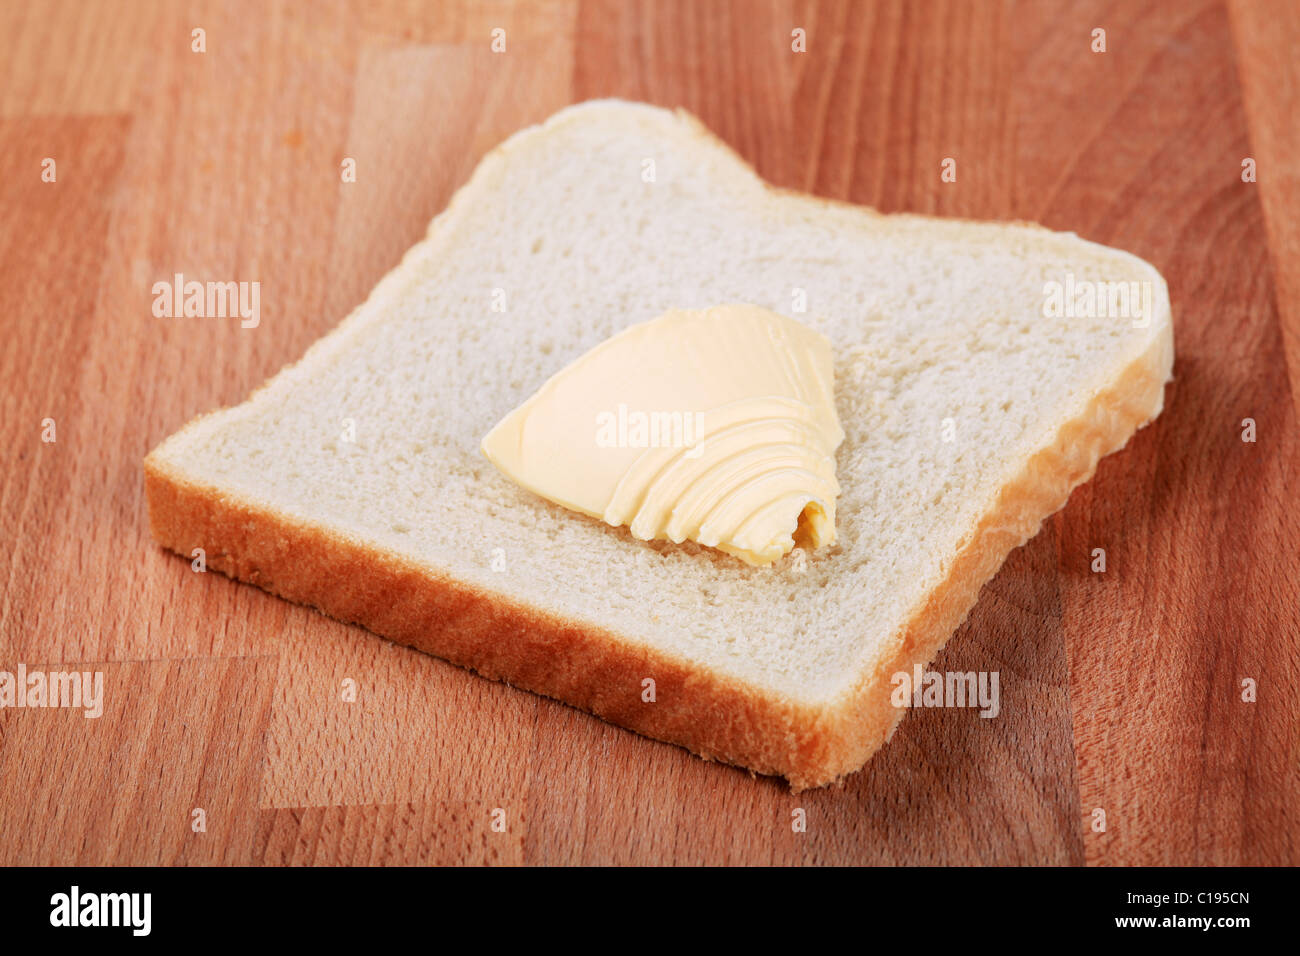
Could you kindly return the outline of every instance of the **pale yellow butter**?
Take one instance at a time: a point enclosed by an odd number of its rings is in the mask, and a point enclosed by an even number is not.
[[[557,373],[482,439],[482,450],[495,466],[516,483],[552,501],[615,526],[625,525],[639,539],[693,540],[756,565],[770,565],[799,543],[814,548],[833,543],[837,484],[834,453],[844,436],[834,407],[832,354],[829,339],[791,319],[752,305],[726,305],[703,310],[674,310],[615,335]]]

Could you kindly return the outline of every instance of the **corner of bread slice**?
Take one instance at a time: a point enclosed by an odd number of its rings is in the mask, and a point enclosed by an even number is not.
[[[205,524],[203,514],[211,511],[218,493],[186,473],[182,466],[184,447],[204,421],[222,413],[216,412],[195,419],[162,441],[146,455],[143,464],[146,503],[151,534],[157,544],[182,556],[192,557],[194,548],[210,549],[210,543],[199,530]]]
[[[895,701],[896,676],[928,667],[974,607],[984,584],[995,575],[1009,554],[1036,534],[1043,521],[1065,505],[1072,490],[1092,477],[1101,458],[1124,447],[1135,433],[1163,411],[1165,385],[1171,380],[1174,355],[1172,315],[1165,281],[1155,267],[1136,256],[1063,234],[1053,235],[1093,248],[1111,264],[1115,272],[1149,284],[1151,312],[1134,322],[1132,338],[1091,394],[1081,396],[1076,412],[1059,422],[1048,443],[1024,462],[967,534],[942,579],[933,586],[889,642],[877,650],[831,700],[821,705],[813,730],[803,735],[808,744],[795,753],[795,763],[782,771],[796,790],[827,784],[857,770],[891,737],[911,700]]]

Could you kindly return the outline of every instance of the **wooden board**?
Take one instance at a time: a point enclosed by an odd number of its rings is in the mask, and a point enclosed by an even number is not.
[[[0,863],[1300,863],[1300,580],[1295,369],[1300,356],[1299,15],[1295,3],[905,2],[888,3],[428,2],[129,4],[6,0],[0,7],[0,456],[0,666],[101,671],[104,715],[64,709],[0,709]],[[1130,250],[1156,263],[1170,282],[1178,357],[1165,411],[1007,563],[935,666],[1001,673],[1002,715],[985,721],[970,710],[917,710],[888,747],[841,787],[798,794],[378,639],[162,553],[148,538],[140,461],[154,444],[196,414],[237,401],[333,326],[399,258],[491,146],[572,101],[615,95],[691,109],[775,183],[884,209],[1039,222]],[[174,274],[261,281],[261,325],[247,331],[231,320],[154,318],[151,285]],[[357,182],[339,182],[343,159],[356,159]],[[946,157],[957,159],[957,183],[939,181]],[[792,29],[806,30],[807,53],[791,52]],[[1091,571],[1093,548],[1106,549],[1106,573]],[[1257,162],[1258,182],[1241,181],[1246,157]],[[1093,29],[1106,29],[1106,52],[1092,52]],[[807,832],[792,831],[793,809],[806,810]],[[44,158],[56,160],[56,182],[41,181]],[[490,49],[495,27],[506,30],[506,52]],[[205,30],[206,52],[191,51],[193,29]]]

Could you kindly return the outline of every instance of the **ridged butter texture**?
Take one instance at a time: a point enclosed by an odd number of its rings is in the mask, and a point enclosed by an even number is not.
[[[902,625],[939,582],[1000,489],[1109,380],[1169,331],[1167,293],[1157,272],[1137,257],[1039,228],[890,216],[770,191],[731,152],[701,134],[690,118],[650,107],[599,101],[564,111],[490,156],[421,243],[342,326],[243,405],[210,416],[167,442],[157,454],[179,471],[565,617],[584,620],[777,694],[816,704],[839,696],[899,640]],[[803,297],[799,321],[829,337],[834,349],[835,402],[846,436],[837,453],[839,495],[836,544],[771,568],[754,568],[698,545],[636,542],[629,533],[549,503],[501,476],[479,451],[481,437],[563,365],[624,328],[671,310],[745,301],[788,314]],[[1068,281],[1151,283],[1155,316],[1142,328],[1128,318],[1045,317],[1045,283]],[[341,440],[347,419],[355,423],[355,442]]]
[[[833,544],[836,495],[834,452],[844,437],[834,409],[832,349],[827,339],[790,318],[752,305],[730,303],[703,310],[677,310],[629,327],[557,372],[540,390],[496,425],[483,440],[484,455],[508,478],[554,502],[629,530],[639,540],[697,541],[757,566],[768,566],[800,544],[811,549]]]

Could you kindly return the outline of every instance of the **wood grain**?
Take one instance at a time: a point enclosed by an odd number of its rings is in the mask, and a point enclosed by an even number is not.
[[[0,834],[0,863],[350,864],[829,863],[1300,863],[1300,518],[1295,513],[1297,396],[1290,379],[1300,355],[1299,15],[1285,0],[1132,4],[1041,2],[602,2],[42,3],[0,2],[0,456],[0,666],[102,671],[106,711],[93,721],[72,710],[0,710]],[[389,643],[166,556],[147,537],[140,461],[151,446],[195,414],[238,401],[335,324],[397,260],[492,146],[569,102],[617,95],[691,109],[774,183],[897,211],[1043,222],[1150,258],[1170,282],[1178,356],[1166,411],[1005,564],[935,667],[1001,672],[1002,715],[987,721],[964,709],[909,714],[891,744],[843,786],[799,795]],[[262,325],[153,317],[150,285],[174,273],[262,282]],[[958,183],[939,182],[945,157],[958,159]],[[358,182],[339,183],[343,158],[357,160]],[[1241,182],[1242,158],[1257,159],[1258,183]],[[808,53],[790,52],[793,28],[807,30]],[[1093,28],[1107,29],[1107,52],[1089,50]],[[207,52],[190,52],[193,28],[206,29]],[[493,28],[506,29],[507,53],[489,49]],[[43,158],[57,160],[57,182],[41,182]],[[1242,419],[1255,419],[1258,441],[1242,442]],[[57,442],[41,442],[44,418],[56,420]],[[1258,682],[1258,702],[1241,700],[1244,679]],[[791,831],[794,809],[807,812],[807,833]],[[1107,550],[1106,573],[1090,570],[1097,547]]]

